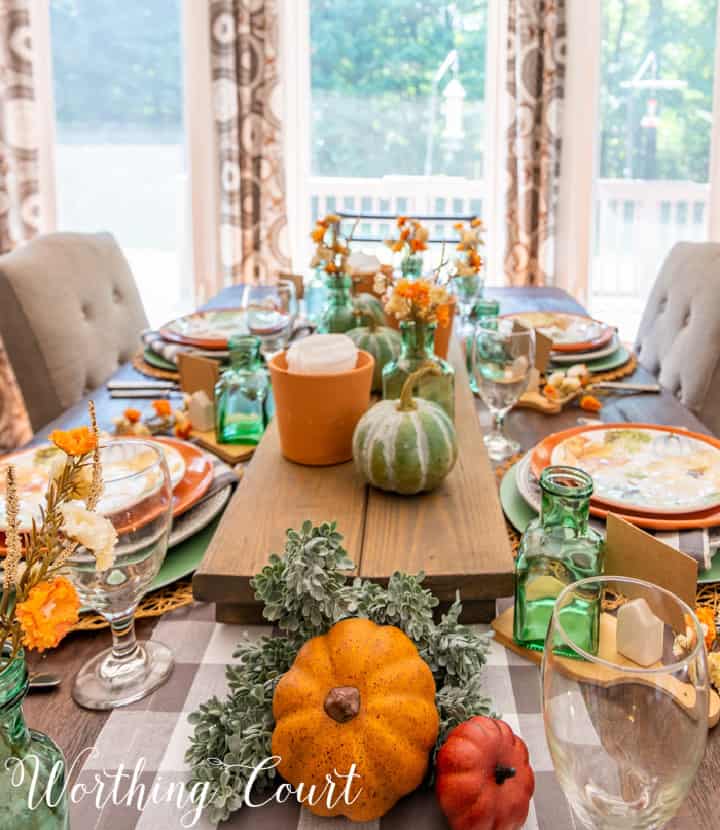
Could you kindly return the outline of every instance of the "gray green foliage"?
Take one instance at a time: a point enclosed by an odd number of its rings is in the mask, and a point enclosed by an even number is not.
[[[288,530],[284,555],[272,555],[269,563],[253,581],[256,597],[263,603],[265,618],[278,624],[283,636],[242,642],[233,656],[239,661],[226,668],[230,692],[225,700],[211,699],[189,717],[195,729],[185,758],[192,767],[192,784],[210,784],[209,820],[221,821],[240,808],[245,787],[252,769],[271,755],[272,697],[279,678],[289,669],[299,648],[310,638],[324,633],[336,622],[348,616],[366,617],[378,624],[398,626],[411,638],[434,674],[437,688],[436,699],[441,725],[438,747],[451,728],[475,715],[490,715],[492,705],[481,689],[481,674],[489,644],[488,638],[459,623],[461,608],[459,598],[437,624],[432,617],[438,600],[422,585],[423,577],[394,573],[386,587],[347,576],[352,567],[334,522],[315,527],[306,521],[300,531]],[[260,774],[255,789],[273,785],[274,770]]]

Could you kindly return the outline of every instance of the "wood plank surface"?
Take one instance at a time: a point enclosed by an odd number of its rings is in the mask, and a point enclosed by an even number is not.
[[[105,631],[71,635],[56,649],[43,655],[30,655],[30,670],[58,672],[64,679],[60,689],[47,693],[28,696],[24,707],[29,725],[51,735],[70,759],[84,748],[93,745],[108,715],[78,709],[70,695],[72,679],[84,661],[109,645],[109,634]],[[677,815],[667,826],[667,830],[707,830],[720,827],[720,801],[717,797],[717,783],[720,779],[720,726],[709,733],[707,750],[689,795]],[[608,396],[600,417],[605,421],[641,421],[684,426],[695,431],[708,433],[708,429],[667,390],[658,395]],[[503,288],[489,287],[486,292],[491,297],[499,300],[502,313],[534,309],[573,312],[584,312],[582,307],[561,289],[525,287]],[[579,411],[571,409],[553,416],[527,410],[512,410],[507,419],[508,431],[527,449],[549,433],[576,425]],[[111,419],[130,404],[122,399],[112,400],[103,385],[88,396],[96,401],[101,428],[112,429]],[[74,427],[86,422],[86,398],[38,432],[32,443],[43,441],[52,429]],[[207,307],[232,307],[238,305],[244,286],[233,286],[220,293]],[[156,624],[156,620],[142,620],[138,625],[138,635],[147,639]],[[141,375],[128,364],[119,369],[114,377],[141,379]],[[632,377],[633,381],[646,382],[654,378],[640,367]],[[490,423],[489,412],[476,400],[481,417]],[[277,518],[282,525],[283,509],[278,504]],[[118,825],[106,830],[122,830]]]
[[[337,520],[338,528],[345,538],[344,545],[357,566],[361,556],[367,488],[356,475],[352,463],[321,467],[304,466],[285,460],[281,454],[277,427],[275,420],[265,433],[243,477],[225,512],[201,565],[192,580],[195,598],[224,604],[249,605],[256,603],[249,581],[267,563],[270,553],[282,553],[287,528],[298,529],[307,518],[316,524],[329,520]]]
[[[370,579],[384,582],[397,569],[411,574],[423,570],[427,575],[426,583],[441,600],[452,600],[459,588],[465,601],[486,600],[510,595],[513,590],[513,560],[503,515],[496,493],[496,480],[483,443],[482,433],[472,392],[469,386],[463,353],[457,339],[453,338],[449,356],[456,373],[455,405],[459,455],[455,468],[436,491],[416,496],[404,497],[369,488],[360,575]]]

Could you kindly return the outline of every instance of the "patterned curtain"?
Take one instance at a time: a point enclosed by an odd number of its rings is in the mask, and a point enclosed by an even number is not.
[[[278,111],[279,74],[278,59],[279,33],[277,0],[211,0],[211,62],[214,113],[219,165],[220,220],[220,253],[226,283],[246,282],[263,283],[275,281],[277,270],[291,270],[290,258],[285,253],[286,214],[281,122]]]
[[[31,0],[0,0],[0,253],[7,253],[18,243],[32,238],[38,232],[40,213],[38,166],[38,140],[29,6]],[[31,439],[32,431],[21,393],[0,337],[0,449],[11,449]]]
[[[508,17],[508,54],[507,91],[509,96],[508,163],[509,182],[506,207],[507,233],[505,271],[507,282],[516,285],[542,285],[553,280],[555,227],[561,151],[561,123],[566,57],[566,0],[509,0]]]

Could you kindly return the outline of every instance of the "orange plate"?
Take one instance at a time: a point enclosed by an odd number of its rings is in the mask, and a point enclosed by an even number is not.
[[[185,512],[204,496],[212,483],[213,475],[213,465],[207,458],[204,452],[194,445],[176,438],[156,436],[149,440],[170,445],[182,455],[186,465],[185,474],[173,491],[173,517],[175,518]]]
[[[597,505],[592,498],[590,509],[591,515],[602,518],[612,513],[637,526],[662,531],[671,531],[708,528],[720,525],[720,508],[685,514],[673,514],[669,516],[649,515],[626,510],[620,511]],[[682,428],[642,423],[623,422],[589,426],[580,426],[549,435],[535,446],[531,456],[531,470],[538,480],[543,469],[549,465],[553,449],[564,440],[579,433],[604,429],[626,429],[639,428],[686,435],[706,442],[720,449],[720,440]]]
[[[596,322],[605,327],[605,331],[599,336],[591,340],[562,344],[553,343],[552,350],[558,352],[564,352],[568,353],[590,351],[599,349],[609,343],[615,333],[613,328],[609,325],[596,320]],[[506,317],[511,319],[523,314],[542,313],[552,314],[558,318],[589,319],[593,319],[586,315],[574,314],[558,312],[540,312],[529,311],[509,313],[501,316]]]
[[[219,312],[227,312],[245,315],[244,309],[234,308],[220,308],[207,311],[201,311],[186,315],[166,323],[158,332],[164,339],[183,344],[209,350],[227,350],[228,346],[228,341],[226,337],[219,336],[214,338],[189,336],[173,330],[169,327],[181,320],[190,319],[203,318],[211,314],[216,314]]]

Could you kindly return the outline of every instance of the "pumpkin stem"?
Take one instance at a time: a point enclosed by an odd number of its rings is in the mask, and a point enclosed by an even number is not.
[[[441,370],[433,363],[426,363],[417,370],[408,376],[402,387],[399,404],[397,410],[402,412],[411,411],[417,408],[412,396],[413,389],[422,378],[427,375],[437,375],[441,374]]]
[[[378,323],[374,315],[360,307],[356,302],[353,311],[354,317],[360,321],[359,325],[367,327],[371,333],[374,333],[378,327]]]
[[[340,724],[350,721],[358,715],[360,710],[360,695],[359,690],[355,687],[349,686],[333,687],[327,694],[324,704],[324,709],[328,716]]]
[[[507,780],[514,777],[516,774],[516,768],[497,765],[495,769],[495,780],[497,785],[502,785]]]

